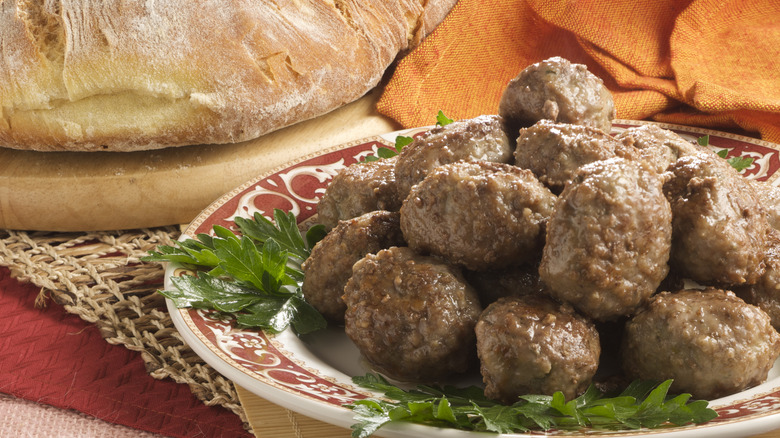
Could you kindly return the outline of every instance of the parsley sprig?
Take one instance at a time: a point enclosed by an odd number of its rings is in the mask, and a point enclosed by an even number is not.
[[[386,147],[381,147],[377,148],[376,155],[369,155],[364,158],[364,162],[378,161],[376,160],[382,159],[391,158],[401,153],[402,149],[413,141],[413,137],[403,136],[400,135],[396,137],[394,149]]]
[[[300,264],[309,256],[312,246],[326,234],[324,228],[318,225],[310,228],[304,236],[298,228],[295,215],[275,209],[274,223],[257,212],[252,219],[237,217],[234,220],[241,233],[241,237],[223,226],[213,225],[214,236],[202,233],[195,238],[177,242],[175,246],[160,246],[141,260],[152,262],[175,262],[192,269],[196,274],[170,278],[176,289],[159,291],[163,295],[172,300],[177,308],[189,307],[215,310],[234,316],[239,325],[263,329],[276,334],[291,325],[296,332],[304,334],[324,328],[326,323],[321,314],[304,300],[301,290],[304,275]]]
[[[752,157],[744,157],[740,156],[734,157],[728,157],[728,149],[720,149],[715,153],[720,157],[726,159],[729,164],[739,172],[740,172],[748,168],[753,164],[754,160]],[[709,146],[709,135],[705,135],[698,138],[697,143],[702,146]]]
[[[353,410],[356,422],[352,427],[352,438],[366,438],[386,424],[399,421],[480,432],[509,433],[556,429],[563,430],[576,430],[586,427],[605,429],[626,429],[653,428],[668,424],[673,425],[698,424],[712,420],[718,414],[704,401],[690,401],[690,394],[669,397],[668,391],[672,381],[668,380],[659,384],[647,381],[635,381],[619,394],[608,396],[591,385],[584,394],[567,402],[562,393],[557,391],[553,396],[537,395],[526,395],[510,406],[502,405],[484,397],[482,389],[473,386],[461,389],[450,386],[441,387],[421,385],[412,390],[405,390],[391,384],[379,374],[352,377],[354,383],[365,388],[382,392],[390,401],[379,399],[359,400],[348,406]]]
[[[367,162],[376,161],[380,159],[391,158],[401,153],[402,149],[409,144],[413,142],[414,138],[400,135],[396,137],[394,149],[386,147],[379,147],[377,150],[376,155],[370,155],[365,157],[363,161]],[[440,109],[436,118],[437,119],[436,126],[445,126],[453,122],[454,120],[447,117]]]
[[[442,110],[439,110],[436,118],[437,120],[436,125],[439,126],[445,126],[453,122],[454,122],[454,120],[446,116]]]
[[[754,159],[751,157],[741,157],[743,156],[728,157],[728,149],[723,149],[716,152],[716,154],[722,158],[726,159],[729,164],[739,172],[740,172],[750,167],[753,163]]]

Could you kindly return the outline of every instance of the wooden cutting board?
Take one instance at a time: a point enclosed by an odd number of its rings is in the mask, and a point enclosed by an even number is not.
[[[203,209],[224,193],[256,176],[294,159],[339,144],[400,129],[394,122],[376,112],[375,105],[381,90],[376,89],[360,99],[327,114],[243,143],[220,145],[200,145],[130,153],[112,152],[29,152],[0,148],[0,229],[63,231],[118,230],[188,223]]]

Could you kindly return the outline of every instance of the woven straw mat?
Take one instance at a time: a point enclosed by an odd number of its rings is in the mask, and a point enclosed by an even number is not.
[[[113,232],[65,233],[8,231],[0,229],[0,266],[7,266],[14,277],[23,282],[31,282],[42,289],[37,301],[37,305],[45,305],[47,299],[51,298],[68,312],[96,325],[106,341],[140,353],[148,373],[156,379],[170,378],[179,383],[186,383],[195,395],[208,406],[220,405],[239,416],[247,430],[251,430],[233,384],[207,365],[184,343],[165,308],[164,297],[155,292],[162,288],[164,270],[160,264],[140,262],[140,258],[159,245],[171,245],[180,232],[175,226],[162,228]]]

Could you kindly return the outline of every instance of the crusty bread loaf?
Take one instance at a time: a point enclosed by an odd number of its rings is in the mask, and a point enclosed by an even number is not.
[[[224,143],[242,141],[324,113],[357,99],[377,84],[392,60],[422,39],[444,16],[456,0],[0,0],[0,146],[27,150],[126,151],[205,143]]]

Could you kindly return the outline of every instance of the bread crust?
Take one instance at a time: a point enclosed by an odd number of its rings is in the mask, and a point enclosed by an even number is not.
[[[131,151],[204,143],[240,142],[325,113],[356,99],[375,86],[396,57],[416,44],[432,29],[431,20],[443,19],[441,10],[454,0],[277,0],[197,0],[184,5],[177,0],[0,0],[0,146],[24,150]]]

